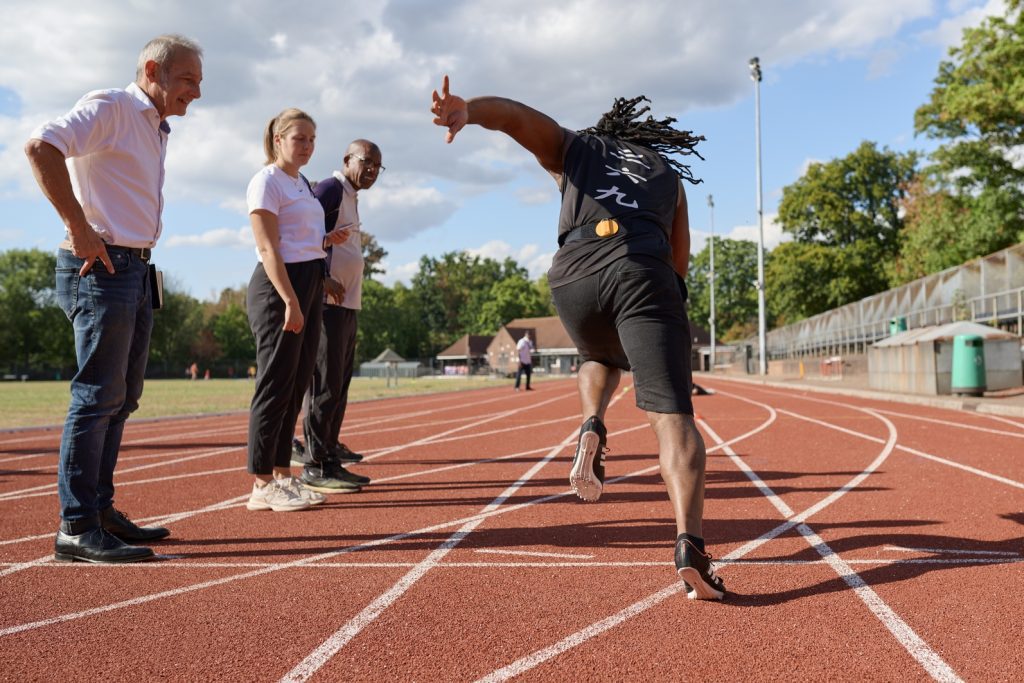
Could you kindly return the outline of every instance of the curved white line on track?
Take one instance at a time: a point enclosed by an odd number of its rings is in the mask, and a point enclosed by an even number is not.
[[[282,682],[292,683],[306,681],[328,662],[333,656],[405,593],[431,569],[438,565],[445,556],[485,520],[479,519],[465,524],[387,591],[374,600],[354,618],[344,625],[281,679]],[[563,449],[576,439],[578,432],[577,427],[545,456],[481,511],[485,513],[497,510]]]
[[[726,555],[724,559],[734,561],[775,537],[794,527],[852,589],[920,665],[934,678],[941,681],[961,681],[955,672],[870,588],[848,563],[842,560],[804,523],[806,519],[834,503],[864,480],[881,465],[893,450],[896,440],[896,428],[890,421],[871,410],[849,406],[874,416],[885,424],[889,431],[889,437],[883,450],[867,468],[836,491],[769,532]],[[502,668],[478,680],[487,682],[500,681],[519,675],[654,606],[683,589],[681,581],[638,602],[610,617],[596,623],[544,649],[535,652]],[[749,467],[742,467],[754,484],[773,502],[781,502]],[[725,392],[718,393],[759,406],[774,415],[774,411],[769,405]],[[725,447],[725,451],[735,463],[742,460],[731,448]],[[784,514],[789,507],[775,505]],[[722,442],[714,432],[709,432],[716,441]]]

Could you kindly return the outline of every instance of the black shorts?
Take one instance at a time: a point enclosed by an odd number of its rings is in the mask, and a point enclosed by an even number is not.
[[[561,319],[584,361],[591,361],[633,372],[637,407],[650,412],[693,414],[691,394],[690,329],[684,306],[685,288],[672,267],[661,259],[644,255],[629,255],[615,261],[596,273],[552,289],[553,300]]]

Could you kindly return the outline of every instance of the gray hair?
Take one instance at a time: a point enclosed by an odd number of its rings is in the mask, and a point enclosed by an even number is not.
[[[141,82],[144,76],[146,63],[151,60],[161,65],[161,72],[165,77],[168,72],[171,62],[182,52],[190,52],[201,58],[203,54],[201,47],[194,41],[178,34],[164,34],[149,41],[140,53],[137,65],[136,81]]]

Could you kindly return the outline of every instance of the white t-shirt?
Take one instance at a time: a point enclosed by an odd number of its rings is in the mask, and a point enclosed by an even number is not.
[[[364,268],[358,210],[356,198],[357,192],[346,177],[341,173],[336,171],[333,175],[342,183],[343,195],[335,227],[350,224],[354,226],[350,231],[348,240],[342,244],[332,246],[330,258],[330,276],[344,286],[346,293],[341,305],[342,307],[355,310],[361,310],[361,290]],[[328,300],[328,306],[332,303]]]
[[[101,238],[108,244],[137,248],[155,246],[162,229],[164,165],[169,128],[143,90],[133,83],[123,89],[94,90],[81,98],[70,112],[35,129],[29,137],[49,143],[66,157],[74,193],[84,211],[86,218]]]
[[[273,164],[263,167],[252,179],[247,188],[247,201],[249,214],[258,209],[265,210],[277,216],[280,239],[278,249],[284,263],[297,263],[323,259],[326,255],[323,249],[324,227],[324,212],[319,202],[315,198],[303,177],[293,178],[279,167]],[[257,248],[257,259],[262,260]]]
[[[531,354],[534,349],[534,345],[530,339],[524,335],[517,343],[517,349],[520,363],[527,365],[532,364],[532,358]]]

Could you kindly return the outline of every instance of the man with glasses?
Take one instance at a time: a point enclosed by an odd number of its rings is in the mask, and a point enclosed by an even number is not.
[[[315,186],[314,193],[323,206],[325,214],[325,230],[324,247],[328,254],[328,267],[331,278],[343,285],[345,292],[341,300],[325,299],[316,367],[308,393],[308,406],[303,424],[305,447],[296,441],[293,445],[293,458],[300,458],[304,466],[302,481],[308,488],[325,493],[356,493],[371,480],[346,470],[343,463],[360,462],[364,457],[339,442],[354,366],[358,311],[361,307],[361,286],[364,268],[361,233],[357,205],[357,193],[372,186],[384,170],[380,148],[369,140],[359,139],[351,142],[343,159],[343,168]]]

